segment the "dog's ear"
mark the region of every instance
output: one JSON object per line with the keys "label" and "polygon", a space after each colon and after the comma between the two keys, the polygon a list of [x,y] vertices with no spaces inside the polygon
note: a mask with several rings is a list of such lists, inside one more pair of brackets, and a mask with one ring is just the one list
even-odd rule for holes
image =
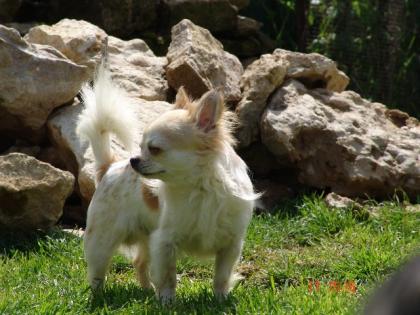
{"label": "dog's ear", "polygon": [[176,97],[175,104],[174,104],[176,109],[188,109],[190,105],[191,101],[184,87],[182,85],[178,90]]}
{"label": "dog's ear", "polygon": [[201,130],[205,132],[209,132],[210,130],[214,129],[218,122],[221,118],[223,114],[224,108],[224,102],[222,94],[214,89],[212,89],[204,94],[200,99],[198,103],[196,108],[195,119],[196,126]]}

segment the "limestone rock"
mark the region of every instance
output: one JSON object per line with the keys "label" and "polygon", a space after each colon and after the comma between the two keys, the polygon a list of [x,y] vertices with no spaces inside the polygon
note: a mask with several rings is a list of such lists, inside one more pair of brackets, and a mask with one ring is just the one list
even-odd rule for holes
{"label": "limestone rock", "polygon": [[[67,167],[77,178],[78,189],[84,201],[89,202],[95,190],[94,179],[95,175],[93,154],[87,142],[81,141],[76,132],[76,128],[77,118],[80,114],[83,106],[77,101],[72,105],[59,110],[48,122],[48,130],[50,139],[59,150],[62,156],[62,160],[67,162]],[[138,129],[142,132],[145,126],[164,112],[172,108],[171,104],[159,101],[148,101],[137,99],[136,104],[136,114],[138,118]],[[112,139],[112,149],[118,158],[127,158],[135,154],[127,152],[117,140]],[[137,141],[138,145],[141,140],[141,133]]]}
{"label": "limestone rock", "polygon": [[304,54],[306,53],[293,52],[281,49],[276,49],[273,54],[279,59],[285,60],[288,64],[287,69],[287,78],[292,78],[301,80],[306,85],[310,87],[323,87],[330,91],[340,92],[345,90],[349,82],[349,79],[345,73],[337,69],[337,67],[334,61],[322,55],[316,53]]}
{"label": "limestone rock", "polygon": [[48,116],[54,108],[72,100],[88,77],[87,68],[72,62],[54,48],[49,46],[30,44],[23,40],[17,31],[0,25],[0,131],[14,131],[18,132],[22,129],[39,130],[45,123]]}
{"label": "limestone rock", "polygon": [[241,125],[237,135],[240,141],[240,146],[247,146],[258,138],[259,131],[258,124],[261,116],[266,106],[268,98],[274,91],[274,90],[282,85],[285,79],[290,78],[298,79],[311,87],[324,87],[328,90],[342,92],[346,87],[349,81],[348,77],[342,72],[338,70],[334,62],[330,59],[326,57],[315,53],[307,54],[292,52],[280,49],[276,49],[273,53],[264,55],[259,59],[255,61],[246,68],[241,80],[241,89],[243,92],[243,96],[236,110]]}
{"label": "limestone rock", "polygon": [[[156,57],[144,41],[139,39],[124,41],[115,37],[110,36],[108,41],[109,65],[114,80],[134,97],[138,97],[148,100],[166,100],[168,85],[164,77],[165,72],[164,68],[167,63],[166,57]],[[107,35],[103,30],[96,26],[85,21],[69,19],[64,19],[52,26],[44,25],[32,28],[25,37],[29,42],[53,46],[77,64],[86,65],[90,70],[90,76],[93,77],[94,71],[101,58],[102,43]]]}
{"label": "limestone rock", "polygon": [[321,89],[308,90],[301,82],[290,80],[272,96],[271,100],[262,117],[261,124],[261,135],[262,141],[278,160],[297,169],[300,183],[319,188],[331,188],[332,191],[345,196],[358,196],[385,197],[393,194],[396,189],[404,189],[411,197],[420,193],[420,125],[414,118],[408,119],[404,125],[396,125],[389,116],[388,111],[384,105],[367,101],[354,92],[348,91],[339,93]]}
{"label": "limestone rock", "polygon": [[344,196],[341,196],[333,192],[328,194],[325,198],[325,203],[326,203],[328,207],[333,208],[344,209],[355,208],[360,209],[363,207],[358,203],[356,201]]}
{"label": "limestone rock", "polygon": [[15,231],[24,230],[46,229],[56,224],[62,213],[64,203],[66,199],[72,192],[74,183],[74,178],[72,174],[68,172],[59,170],[46,163],[41,162],[32,157],[19,153],[12,153],[4,156],[0,156],[0,225],[4,229]]}
{"label": "limestone rock", "polygon": [[222,87],[226,102],[234,102],[239,100],[241,96],[239,85],[240,78],[243,72],[242,66],[238,58],[224,51],[222,44],[211,35],[209,31],[198,26],[187,20],[183,20],[172,28],[172,41],[168,49],[168,65],[166,71],[167,78],[170,86],[176,89],[184,85],[188,92],[197,98],[210,89]]}
{"label": "limestone rock", "polygon": [[260,29],[262,27],[262,23],[254,19],[248,17],[242,16],[237,16],[237,23],[235,33],[236,36],[245,37],[256,34]]}
{"label": "limestone rock", "polygon": [[163,0],[161,10],[162,10],[163,20],[166,21],[166,26],[170,27],[178,23],[184,19],[189,19],[194,23],[213,32],[218,32],[230,30],[234,29],[237,12],[237,8],[231,4],[229,0],[179,0]]}

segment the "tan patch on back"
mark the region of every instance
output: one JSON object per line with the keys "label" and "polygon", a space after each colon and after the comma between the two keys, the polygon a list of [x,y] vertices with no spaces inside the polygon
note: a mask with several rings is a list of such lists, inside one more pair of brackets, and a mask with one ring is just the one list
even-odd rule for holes
{"label": "tan patch on back", "polygon": [[143,199],[148,207],[153,211],[158,211],[159,209],[159,201],[158,196],[156,196],[148,186],[143,183],[142,186],[141,191]]}
{"label": "tan patch on back", "polygon": [[114,157],[112,157],[108,162],[103,164],[96,168],[96,181],[98,184],[106,173],[110,166],[112,164],[118,160]]}

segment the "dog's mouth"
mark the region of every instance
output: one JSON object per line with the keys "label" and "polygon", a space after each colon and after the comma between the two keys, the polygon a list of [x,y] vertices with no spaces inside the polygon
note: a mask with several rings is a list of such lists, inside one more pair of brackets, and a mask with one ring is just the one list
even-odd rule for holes
{"label": "dog's mouth", "polygon": [[147,170],[151,168],[147,166],[149,165],[144,165],[139,157],[135,157],[130,159],[130,163],[132,167],[133,170],[146,177],[151,177],[157,175],[162,174],[166,172],[165,170],[160,170],[152,172],[151,172]]}
{"label": "dog's mouth", "polygon": [[137,170],[136,168],[136,172],[137,171],[142,175],[147,177],[148,176],[152,176],[160,174],[166,173],[166,171],[162,170],[155,172],[145,172],[141,170]]}

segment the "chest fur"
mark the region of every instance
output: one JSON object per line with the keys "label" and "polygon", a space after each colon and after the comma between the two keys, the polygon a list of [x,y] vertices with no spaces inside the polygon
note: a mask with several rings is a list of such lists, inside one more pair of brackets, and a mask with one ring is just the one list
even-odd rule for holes
{"label": "chest fur", "polygon": [[204,195],[197,194],[197,196],[193,196],[180,207],[173,209],[168,209],[168,216],[165,221],[170,227],[174,234],[174,238],[179,248],[184,251],[205,255],[213,253],[222,247],[224,243],[229,242],[232,238],[233,231],[232,226],[232,218],[229,209],[229,199],[213,195]]}

